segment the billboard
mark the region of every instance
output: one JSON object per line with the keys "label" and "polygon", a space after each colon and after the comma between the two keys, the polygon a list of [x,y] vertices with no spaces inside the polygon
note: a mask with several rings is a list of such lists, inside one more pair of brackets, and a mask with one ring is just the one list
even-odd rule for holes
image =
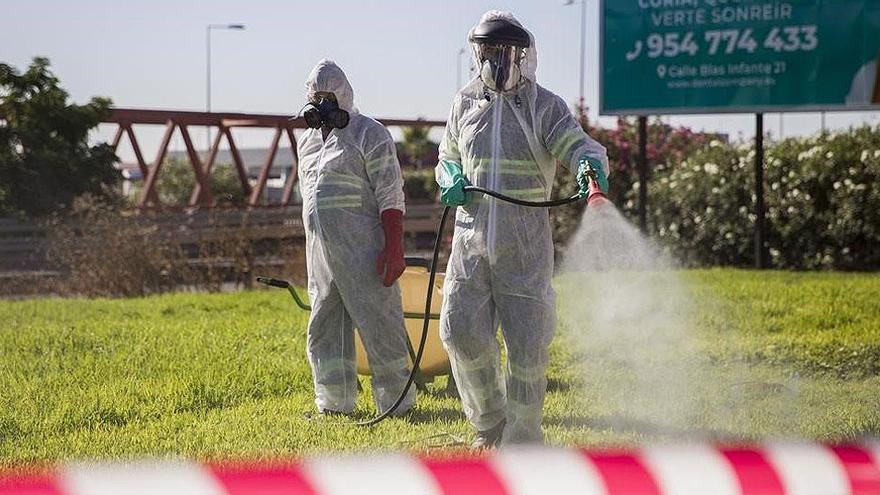
{"label": "billboard", "polygon": [[647,115],[652,114],[842,110],[880,110],[880,0],[603,0],[600,9],[602,30],[600,107],[603,114]]}

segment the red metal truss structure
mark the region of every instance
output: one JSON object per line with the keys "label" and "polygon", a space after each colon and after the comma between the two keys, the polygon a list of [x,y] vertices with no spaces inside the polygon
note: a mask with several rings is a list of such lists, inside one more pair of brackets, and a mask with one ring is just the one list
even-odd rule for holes
{"label": "red metal truss structure", "polygon": [[[216,205],[210,186],[210,177],[221,143],[225,137],[249,207],[269,206],[274,207],[287,206],[290,202],[297,178],[297,162],[295,129],[303,129],[307,126],[302,118],[293,119],[288,115],[229,113],[216,113],[116,108],[103,123],[118,124],[117,129],[111,144],[115,151],[124,135],[128,137],[139,169],[144,179],[144,188],[138,203],[141,208],[162,208],[157,191],[157,181],[175,130],[179,130],[195,177],[195,184],[188,206],[211,207]],[[274,133],[267,155],[254,185],[250,183],[246,167],[231,132],[233,128],[254,128],[273,129]],[[291,147],[293,156],[292,171],[286,180],[280,202],[276,204],[262,203],[261,199],[282,138],[286,138]],[[134,130],[136,125],[165,125],[165,131],[155,158],[150,164],[145,160]],[[210,150],[204,164],[193,144],[189,130],[190,126],[216,128]],[[379,119],[383,124],[390,127],[423,126],[436,127],[445,125],[444,121],[393,119]]]}

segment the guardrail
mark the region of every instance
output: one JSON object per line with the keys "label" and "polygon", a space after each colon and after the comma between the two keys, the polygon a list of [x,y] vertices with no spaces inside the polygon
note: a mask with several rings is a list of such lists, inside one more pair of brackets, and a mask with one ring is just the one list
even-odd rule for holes
{"label": "guardrail", "polygon": [[[128,218],[133,222],[148,223],[177,243],[194,245],[222,241],[231,235],[252,241],[289,239],[295,242],[305,237],[301,218],[302,208],[298,206],[246,209],[214,209],[166,210],[148,215],[134,215]],[[55,267],[46,257],[49,246],[44,228],[36,223],[0,218],[0,278],[24,276],[56,275]],[[425,254],[432,245],[441,209],[435,204],[408,204],[404,227],[407,245],[412,254]],[[194,260],[193,264],[222,264],[223,260]]]}

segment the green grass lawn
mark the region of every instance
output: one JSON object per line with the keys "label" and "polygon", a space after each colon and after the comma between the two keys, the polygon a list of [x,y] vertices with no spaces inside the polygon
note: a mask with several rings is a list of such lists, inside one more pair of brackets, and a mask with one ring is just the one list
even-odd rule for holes
{"label": "green grass lawn", "polygon": [[[458,401],[438,394],[422,394],[411,417],[388,420],[373,428],[360,428],[343,419],[314,418],[310,371],[304,355],[306,314],[296,308],[286,292],[277,289],[225,294],[174,294],[138,299],[42,299],[0,302],[0,467],[37,464],[64,459],[160,456],[263,458],[326,451],[376,449],[427,449],[471,437]],[[553,345],[544,423],[549,443],[603,444],[666,440],[683,437],[746,438],[793,436],[830,440],[880,433],[880,276],[711,270],[682,273],[695,302],[693,344],[674,364],[687,363],[684,378],[672,385],[686,403],[665,404],[632,393],[632,369],[596,351],[569,345],[576,336],[563,320]],[[359,400],[358,413],[363,419],[373,413],[368,381],[362,380],[366,390]],[[442,389],[444,377],[428,387]]]}

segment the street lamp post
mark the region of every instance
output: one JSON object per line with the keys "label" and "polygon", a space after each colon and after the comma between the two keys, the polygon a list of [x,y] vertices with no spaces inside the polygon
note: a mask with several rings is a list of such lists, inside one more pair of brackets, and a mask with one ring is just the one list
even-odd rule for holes
{"label": "street lamp post", "polygon": [[[206,112],[211,113],[211,32],[216,29],[235,30],[243,30],[247,27],[243,24],[210,24],[206,26]],[[206,147],[210,147],[211,139],[211,128],[209,124],[206,130]]]}
{"label": "street lamp post", "polygon": [[580,117],[583,117],[585,112],[585,59],[586,37],[586,4],[587,0],[582,0],[578,1],[572,0],[567,0],[565,5],[581,4],[581,29],[580,52],[580,66],[579,89],[580,93],[579,98],[579,109]]}

